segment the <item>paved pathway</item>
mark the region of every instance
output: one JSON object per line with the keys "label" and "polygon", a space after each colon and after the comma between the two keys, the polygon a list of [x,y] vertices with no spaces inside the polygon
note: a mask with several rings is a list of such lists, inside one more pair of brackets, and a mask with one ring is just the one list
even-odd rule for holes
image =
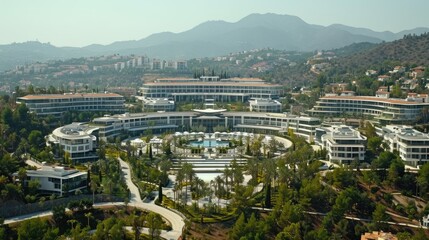
{"label": "paved pathway", "polygon": [[130,201],[129,206],[134,206],[141,209],[145,209],[149,211],[155,212],[159,214],[171,223],[172,229],[171,231],[165,232],[160,233],[162,237],[168,239],[177,239],[181,236],[184,225],[184,221],[182,217],[178,214],[168,209],[159,206],[154,204],[154,202],[148,203],[144,203],[141,199],[140,193],[136,185],[132,182],[131,178],[131,174],[129,164],[122,160],[118,159],[120,163],[123,173],[124,178],[128,187],[130,191]]}
{"label": "paved pathway", "polygon": [[[154,202],[148,203],[144,203],[141,199],[139,191],[131,179],[130,167],[127,163],[119,159],[119,160],[123,173],[126,183],[131,193],[129,206],[135,207],[141,209],[154,212],[159,214],[165,219],[171,223],[172,229],[171,231],[162,231],[161,236],[166,239],[179,239],[182,233],[182,230],[184,226],[184,219],[178,214],[168,209],[159,206],[154,204]],[[5,219],[4,224],[9,224],[18,222],[23,221],[29,219],[48,216],[52,215],[52,211],[46,211],[25,215],[12,217],[12,218]],[[105,203],[100,203],[94,204],[95,208],[99,207],[116,206],[124,205],[124,202],[109,202]]]}
{"label": "paved pathway", "polygon": [[[414,228],[420,228],[427,229],[427,227],[423,226],[422,226],[419,224],[414,224],[402,222],[382,221],[380,222],[385,223],[391,225],[404,226]],[[346,219],[357,221],[367,222],[371,222],[373,220],[365,218],[361,218],[350,216],[344,215],[343,217]],[[326,213],[310,211],[304,211],[302,212],[306,214],[313,215],[325,216],[328,214]],[[272,210],[274,209],[270,208],[252,207],[252,209],[256,210],[269,212],[274,211]],[[386,212],[390,215],[393,215],[389,212]]]}

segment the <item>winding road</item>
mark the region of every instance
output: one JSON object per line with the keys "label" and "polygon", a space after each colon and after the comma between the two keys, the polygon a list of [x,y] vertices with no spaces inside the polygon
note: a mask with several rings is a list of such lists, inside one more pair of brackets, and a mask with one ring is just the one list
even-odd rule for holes
{"label": "winding road", "polygon": [[165,219],[171,223],[172,229],[171,231],[161,233],[161,237],[168,239],[177,239],[181,236],[184,225],[184,219],[178,214],[168,209],[158,206],[153,203],[144,203],[141,199],[139,190],[136,185],[132,182],[131,177],[131,173],[130,169],[129,164],[122,160],[118,158],[121,166],[124,178],[128,187],[130,191],[130,201],[129,206],[134,206],[140,209],[143,209],[154,212],[159,214]]}
{"label": "winding road", "polygon": [[[173,239],[178,239],[181,237],[184,224],[185,226],[183,217],[176,213],[171,210],[164,208],[154,204],[154,202],[149,203],[145,203],[141,200],[140,193],[136,185],[132,182],[131,177],[131,173],[129,165],[124,161],[118,158],[123,174],[125,180],[128,187],[130,191],[130,203],[127,205],[130,206],[149,211],[154,212],[159,214],[170,223],[172,227],[172,231],[162,231],[160,236],[168,240]],[[19,222],[30,219],[39,217],[43,217],[52,215],[52,211],[47,211],[43,212],[39,212],[27,215],[17,216],[11,218],[5,219],[4,224],[9,224]],[[114,206],[124,205],[124,202],[111,202],[107,203],[100,203],[94,204],[95,208],[99,207]]]}

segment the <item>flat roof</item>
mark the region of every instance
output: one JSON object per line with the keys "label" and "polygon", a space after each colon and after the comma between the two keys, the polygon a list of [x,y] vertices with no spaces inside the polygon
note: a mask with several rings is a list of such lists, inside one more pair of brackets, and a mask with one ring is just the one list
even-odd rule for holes
{"label": "flat roof", "polygon": [[154,80],[157,81],[173,81],[180,80],[178,81],[187,80],[198,80],[199,82],[199,79],[195,78],[184,78],[176,77],[173,77],[169,78],[161,78]]}
{"label": "flat roof", "polygon": [[253,81],[258,82],[265,81],[259,78],[241,78],[233,77],[235,78],[224,79],[226,80],[241,81]]}
{"label": "flat roof", "polygon": [[276,86],[281,87],[282,85],[263,82],[248,83],[246,82],[241,83],[239,82],[217,81],[209,82],[199,81],[195,81],[191,82],[156,82],[144,83],[143,86],[167,86],[172,85],[176,86],[181,85],[191,86],[195,85],[214,86],[256,86],[269,87]]}
{"label": "flat roof", "polygon": [[429,105],[429,103],[410,102],[403,99],[398,99],[384,98],[369,96],[326,96],[319,98],[321,99],[325,99],[344,100],[356,100],[365,101],[380,102],[394,104],[414,105]]}
{"label": "flat roof", "polygon": [[75,169],[71,169],[66,167],[62,167],[42,166],[40,169],[36,170],[27,170],[27,175],[33,177],[52,177],[69,178],[73,178],[79,176],[87,175],[87,173],[85,172],[81,172]]}
{"label": "flat roof", "polygon": [[47,99],[61,99],[80,98],[91,98],[110,97],[122,97],[124,96],[114,93],[86,93],[80,94],[82,93],[77,93],[75,94],[50,94],[32,95],[28,95],[21,97],[17,98],[20,99],[28,100]]}

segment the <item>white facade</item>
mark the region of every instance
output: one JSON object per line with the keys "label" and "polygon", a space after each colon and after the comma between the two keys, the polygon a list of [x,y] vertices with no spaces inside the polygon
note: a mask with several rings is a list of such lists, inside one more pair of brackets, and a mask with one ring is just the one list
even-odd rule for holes
{"label": "white facade", "polygon": [[323,116],[338,116],[344,114],[354,115],[357,117],[364,116],[368,118],[373,118],[381,123],[394,124],[409,122],[416,122],[417,117],[421,115],[423,109],[429,107],[429,102],[417,102],[414,98],[401,99],[385,98],[381,97],[369,96],[324,96],[319,99],[314,107],[309,111],[312,115]]}
{"label": "white facade", "polygon": [[421,165],[429,161],[429,135],[420,132],[416,130],[409,126],[388,125],[383,128],[384,137],[384,141],[388,144],[390,151],[398,151],[400,157],[408,165],[416,166]]}
{"label": "white facade", "polygon": [[96,160],[98,157],[95,151],[97,145],[96,141],[96,137],[91,133],[98,128],[89,128],[85,126],[80,123],[72,123],[72,124],[61,127],[54,130],[47,138],[48,144],[53,145],[51,144],[57,145],[61,148],[63,153],[68,153],[70,159],[74,162]]}
{"label": "white facade", "polygon": [[26,104],[30,111],[38,115],[43,116],[49,115],[58,116],[69,111],[90,111],[92,112],[97,111],[117,113],[123,113],[125,110],[124,104],[125,100],[123,96],[112,93],[87,93],[83,94],[79,93],[72,93],[68,94],[53,94],[33,95],[29,95],[18,98],[18,102]]}
{"label": "white facade", "polygon": [[365,149],[366,137],[361,135],[359,131],[355,130],[349,126],[340,125],[322,129],[327,133],[321,136],[321,143],[323,148],[327,150],[329,161],[341,164],[350,164],[354,161],[364,161]]}
{"label": "white facade", "polygon": [[283,93],[283,88],[281,85],[265,83],[263,80],[255,78],[239,78],[221,79],[217,76],[203,76],[198,79],[188,78],[176,78],[158,79],[154,82],[144,83],[140,90],[143,97],[150,98],[174,98],[175,102],[186,101],[200,101],[206,99],[206,98],[215,99],[215,101],[239,101],[243,102],[248,100],[251,98],[268,98],[277,99]]}
{"label": "white facade", "polygon": [[201,125],[205,127],[209,130],[216,126],[221,126],[231,130],[237,131],[273,134],[284,134],[291,130],[295,134],[304,138],[309,142],[313,142],[316,128],[320,127],[320,119],[309,117],[302,117],[279,113],[238,112],[227,112],[220,110],[213,110],[211,111],[205,110],[200,112],[165,112],[149,113],[125,114],[96,118],[91,122],[99,128],[99,137],[104,140],[117,136],[122,132],[126,132],[132,136],[138,136],[146,130],[150,130],[154,133],[162,133],[168,131],[185,131],[195,126]]}
{"label": "white facade", "polygon": [[175,109],[175,102],[166,98],[147,98],[141,97],[143,98],[137,98],[142,101],[143,109],[144,112],[148,112],[167,111],[174,111]]}
{"label": "white facade", "polygon": [[85,189],[87,186],[87,173],[83,172],[73,169],[69,169],[65,167],[58,167],[42,166],[42,168],[35,170],[27,170],[27,178],[25,181],[25,185],[31,180],[37,180],[40,184],[39,191],[43,193],[53,193],[57,194],[61,196],[64,194],[73,194],[76,190]]}
{"label": "white facade", "polygon": [[250,110],[250,111],[257,112],[273,112],[280,113],[282,107],[280,102],[276,100],[266,99],[251,99],[253,100],[249,100]]}

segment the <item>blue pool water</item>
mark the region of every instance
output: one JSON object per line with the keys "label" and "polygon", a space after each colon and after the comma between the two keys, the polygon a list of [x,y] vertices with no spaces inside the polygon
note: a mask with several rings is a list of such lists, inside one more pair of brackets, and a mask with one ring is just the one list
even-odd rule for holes
{"label": "blue pool water", "polygon": [[212,139],[208,139],[210,140],[196,141],[192,141],[190,142],[190,146],[195,147],[206,147],[204,148],[211,147],[225,147],[229,146],[229,142],[227,141],[219,141]]}

